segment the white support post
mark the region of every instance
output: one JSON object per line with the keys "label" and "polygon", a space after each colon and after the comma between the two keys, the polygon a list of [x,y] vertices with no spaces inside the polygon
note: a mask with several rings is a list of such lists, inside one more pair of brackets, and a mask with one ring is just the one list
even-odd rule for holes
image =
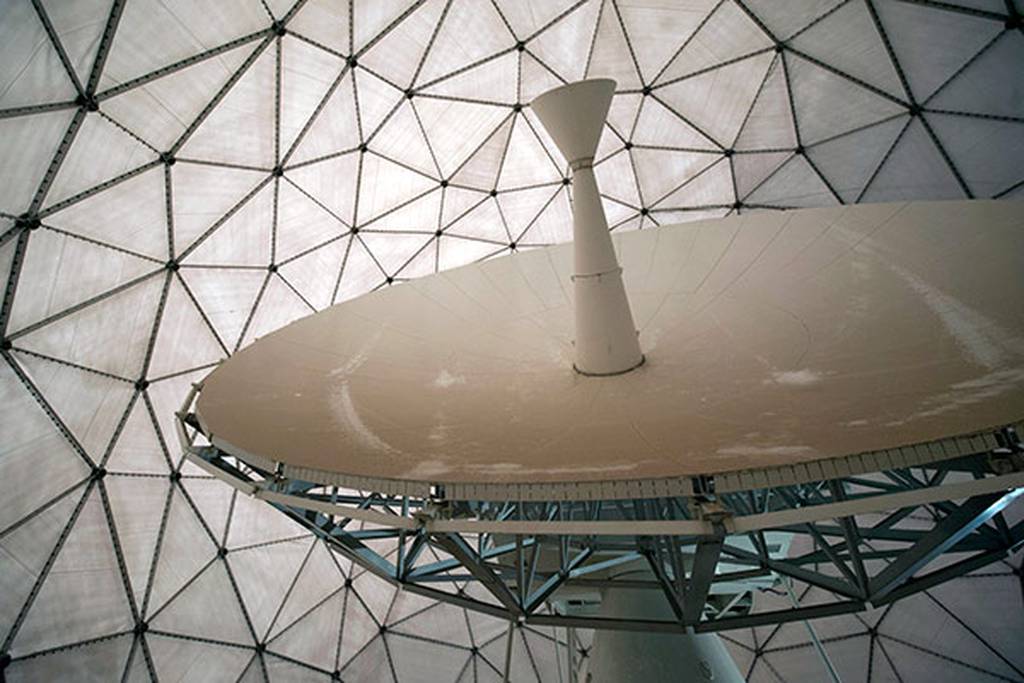
{"label": "white support post", "polygon": [[629,303],[593,171],[593,160],[616,84],[610,79],[594,79],[573,83],[547,92],[534,99],[530,105],[569,163],[573,173],[574,294],[575,316],[575,369],[583,375],[605,376],[625,373],[641,365],[644,361]]}
{"label": "white support post", "polygon": [[[589,672],[592,676],[591,683],[665,683],[683,681],[725,683],[742,683],[743,677],[719,636],[712,633],[695,634],[688,629],[686,633],[673,634],[632,631],[597,630],[594,636]],[[673,619],[673,615],[660,590],[620,589],[604,591],[600,609],[600,617],[663,620]]]}

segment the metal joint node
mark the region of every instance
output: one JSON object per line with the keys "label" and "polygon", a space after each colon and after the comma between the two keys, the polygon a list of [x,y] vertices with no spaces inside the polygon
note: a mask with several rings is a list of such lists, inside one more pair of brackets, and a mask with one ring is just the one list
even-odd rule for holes
{"label": "metal joint node", "polygon": [[713,475],[699,475],[691,478],[693,495],[698,496],[713,496],[715,492],[715,480]]}
{"label": "metal joint node", "polygon": [[987,457],[987,464],[991,471],[998,475],[1005,475],[1017,472],[1024,471],[1024,455],[1009,449],[997,449],[989,453]]}
{"label": "metal joint node", "polygon": [[452,507],[449,501],[429,501],[421,507],[421,509],[411,514],[421,525],[425,524],[433,520],[448,519],[452,519]]}
{"label": "metal joint node", "polygon": [[714,527],[724,526],[725,521],[732,517],[732,512],[726,508],[719,502],[715,500],[707,500],[703,501],[694,501],[693,509],[697,518],[706,521],[711,522]]}

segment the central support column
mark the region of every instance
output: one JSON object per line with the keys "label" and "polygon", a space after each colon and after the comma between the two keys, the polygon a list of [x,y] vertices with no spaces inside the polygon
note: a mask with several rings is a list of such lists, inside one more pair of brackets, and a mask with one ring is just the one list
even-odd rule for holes
{"label": "central support column", "polygon": [[575,369],[583,375],[605,376],[625,373],[641,365],[644,361],[629,303],[622,280],[622,271],[615,253],[593,171],[593,160],[615,88],[615,82],[609,79],[595,79],[573,83],[547,92],[534,99],[530,105],[569,163],[573,173],[573,199],[575,339]]}
{"label": "central support column", "polygon": [[[725,646],[717,634],[675,634],[626,631],[596,630],[594,636],[592,652],[587,664],[588,682],[593,683],[707,683],[742,683],[743,677]],[[633,589],[617,589],[604,592],[600,612],[600,617],[669,620],[673,617],[662,595],[653,590]]]}

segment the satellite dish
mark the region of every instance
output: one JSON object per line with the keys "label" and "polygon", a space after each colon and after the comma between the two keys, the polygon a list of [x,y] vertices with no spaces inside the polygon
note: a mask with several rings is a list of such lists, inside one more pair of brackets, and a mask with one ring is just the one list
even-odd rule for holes
{"label": "satellite dish", "polygon": [[[852,515],[842,475],[945,460],[963,440],[994,432],[995,443],[1021,450],[1008,426],[1024,417],[1024,279],[1018,275],[1024,232],[1018,206],[999,202],[901,203],[743,215],[610,236],[593,172],[593,158],[615,83],[599,79],[566,85],[541,96],[531,105],[573,169],[573,243],[465,266],[340,304],[270,334],[226,361],[204,381],[192,421],[213,443],[213,453],[186,446],[195,461],[208,466],[232,457],[265,478],[250,485],[229,463],[212,472],[281,506],[329,537],[336,529],[327,487],[347,487],[403,497],[401,520],[363,510],[368,521],[427,537],[490,590],[509,615],[523,621],[558,591],[564,613],[543,623],[583,623],[573,609],[596,590],[568,583],[586,571],[600,577],[599,626],[669,630],[673,635],[598,632],[591,661],[593,681],[671,680],[683,669],[709,680],[743,680],[723,645],[705,615],[732,611],[770,575],[793,599],[793,611],[752,618],[751,624],[831,613],[822,607],[802,612],[783,574],[852,598],[833,610],[855,610],[907,591],[912,574],[1024,492],[1016,463],[1003,457],[1005,484],[983,479],[949,497],[972,496],[916,548],[869,579],[846,526],[846,549],[828,551],[849,583],[785,565],[794,524]],[[746,490],[806,484],[831,492],[819,509],[800,510],[799,489],[777,495],[797,501],[785,524],[751,513],[743,527],[759,536],[725,542],[741,526],[716,496]],[[384,577],[418,587],[403,559],[392,567],[350,537],[340,546]],[[560,515],[592,514],[572,501],[613,501],[627,518],[559,527]],[[680,514],[639,529],[672,496]],[[498,500],[521,515],[511,527],[490,516]],[[624,546],[586,540],[605,536],[629,539]],[[421,501],[417,517],[407,516],[410,495]],[[458,532],[480,534],[476,552]],[[547,501],[530,516],[529,500]],[[472,603],[434,590],[433,597]],[[534,574],[547,577],[534,591]]]}
{"label": "satellite dish", "polygon": [[572,304],[573,244],[518,253],[401,284],[322,311],[266,336],[227,360],[205,380],[197,416],[227,451],[255,455],[316,482],[364,481],[363,488],[397,492],[444,483],[452,493],[466,487],[498,497],[553,490],[562,498],[594,499],[607,483],[689,483],[689,478],[786,468],[937,441],[1015,422],[1024,416],[1024,287],[1015,255],[1024,253],[1019,207],[1009,202],[975,201],[870,205],[753,214],[620,234],[615,239],[647,363],[628,374],[599,378],[576,374]]}

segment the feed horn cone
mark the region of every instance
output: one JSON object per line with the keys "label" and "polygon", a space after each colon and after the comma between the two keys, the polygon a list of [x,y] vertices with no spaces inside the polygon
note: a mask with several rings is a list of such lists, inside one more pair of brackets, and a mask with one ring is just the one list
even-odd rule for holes
{"label": "feed horn cone", "polygon": [[593,79],[565,85],[540,95],[530,105],[571,166],[573,174],[574,294],[575,316],[575,370],[586,375],[613,375],[627,372],[644,363],[636,329],[593,171],[593,159],[615,88],[615,82],[609,79]]}

